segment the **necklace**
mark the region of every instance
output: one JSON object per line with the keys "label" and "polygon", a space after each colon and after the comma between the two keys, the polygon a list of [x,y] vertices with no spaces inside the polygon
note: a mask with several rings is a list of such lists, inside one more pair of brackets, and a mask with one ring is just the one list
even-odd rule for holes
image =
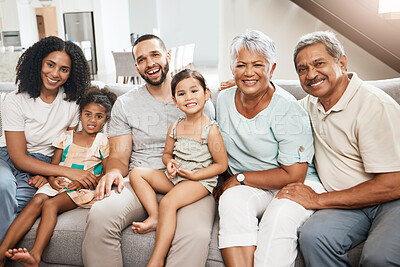
{"label": "necklace", "polygon": [[260,98],[254,107],[255,108],[260,104],[266,94],[268,93],[269,89],[267,89]]}
{"label": "necklace", "polygon": [[[244,101],[240,100],[238,97],[239,105],[242,108],[238,109],[239,113],[240,113],[245,117],[249,119],[253,118],[255,116],[261,111],[258,107],[261,102],[262,104],[262,101],[265,95],[268,93],[269,89],[268,87],[267,90],[263,93],[259,99],[255,104],[250,106],[251,107],[245,105]],[[240,111],[241,110],[243,111]]]}

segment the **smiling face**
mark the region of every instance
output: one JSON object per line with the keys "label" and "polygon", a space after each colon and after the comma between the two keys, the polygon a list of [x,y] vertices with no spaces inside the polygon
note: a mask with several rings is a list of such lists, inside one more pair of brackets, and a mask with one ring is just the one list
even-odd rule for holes
{"label": "smiling face", "polygon": [[138,43],[133,49],[133,52],[136,59],[136,66],[139,73],[144,80],[149,84],[155,86],[161,85],[165,80],[169,70],[169,66],[170,58],[169,54],[164,50],[157,39],[149,39]]}
{"label": "smiling face", "polygon": [[59,86],[63,85],[68,79],[71,71],[71,60],[67,53],[63,51],[54,51],[45,57],[42,62],[41,74],[42,84],[41,91],[48,90],[58,90]]}
{"label": "smiling face", "polygon": [[344,54],[338,61],[328,53],[324,45],[322,44],[315,44],[302,49],[298,54],[296,60],[296,68],[302,88],[309,94],[319,98],[323,102],[329,100],[332,102],[336,103],[344,91],[347,86],[348,81],[346,73],[347,59]]}
{"label": "smiling face", "polygon": [[98,133],[102,128],[104,124],[106,121],[106,110],[102,105],[95,103],[90,103],[84,107],[81,113],[80,118],[82,124],[83,130],[83,132],[89,135],[93,135]]}
{"label": "smiling face", "polygon": [[242,48],[239,52],[235,63],[232,70],[236,84],[241,91],[246,95],[257,95],[263,93],[266,88],[268,88],[271,79],[276,66],[276,63],[271,66],[268,61],[264,56],[257,52],[251,52],[246,48]]}
{"label": "smiling face", "polygon": [[174,102],[177,107],[188,115],[192,114],[192,115],[202,111],[204,107],[205,103],[210,97],[210,93],[208,89],[204,90],[199,81],[194,78],[190,77],[181,81],[176,85],[175,94],[174,99],[173,97]]}

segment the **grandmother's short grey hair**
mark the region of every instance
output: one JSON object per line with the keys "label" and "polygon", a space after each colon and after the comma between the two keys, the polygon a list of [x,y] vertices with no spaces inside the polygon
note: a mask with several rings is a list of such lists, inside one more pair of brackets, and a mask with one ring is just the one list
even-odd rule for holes
{"label": "grandmother's short grey hair", "polygon": [[293,56],[295,67],[296,65],[296,59],[299,52],[303,49],[309,46],[317,44],[323,44],[327,50],[328,54],[335,58],[336,62],[345,54],[344,49],[342,45],[339,41],[334,33],[330,31],[318,31],[309,33],[302,36],[298,42],[295,48]]}
{"label": "grandmother's short grey hair", "polygon": [[235,37],[232,41],[230,49],[231,61],[231,69],[232,69],[237,59],[239,51],[243,48],[247,48],[251,53],[257,52],[264,56],[270,64],[272,66],[276,61],[276,51],[274,41],[269,37],[263,33],[257,30],[253,30],[245,33],[241,35]]}

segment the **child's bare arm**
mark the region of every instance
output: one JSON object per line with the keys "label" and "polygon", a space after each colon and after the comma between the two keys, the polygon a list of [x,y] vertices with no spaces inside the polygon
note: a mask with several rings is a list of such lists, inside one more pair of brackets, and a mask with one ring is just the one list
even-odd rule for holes
{"label": "child's bare arm", "polygon": [[224,172],[228,166],[228,160],[226,150],[224,144],[223,139],[216,125],[212,125],[209,132],[208,141],[208,147],[212,156],[214,162],[209,166],[196,172],[192,172],[187,170],[178,169],[177,173],[182,176],[187,178],[191,180],[200,180],[209,178]]}
{"label": "child's bare arm", "polygon": [[172,127],[174,125],[171,125],[167,133],[166,142],[162,158],[162,160],[165,166],[167,166],[171,159],[173,159],[173,155],[175,140],[168,135],[171,133]]}
{"label": "child's bare arm", "polygon": [[175,160],[173,155],[175,140],[169,136],[170,131],[171,133],[172,126],[173,125],[171,125],[168,131],[166,142],[162,158],[162,160],[167,169],[167,171],[171,178],[174,178],[176,175],[178,162]]}

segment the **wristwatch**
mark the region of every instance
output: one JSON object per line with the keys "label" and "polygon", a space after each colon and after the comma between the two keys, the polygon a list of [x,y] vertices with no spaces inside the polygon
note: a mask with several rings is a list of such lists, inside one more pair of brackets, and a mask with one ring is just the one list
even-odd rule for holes
{"label": "wristwatch", "polygon": [[243,172],[242,172],[238,174],[236,178],[238,182],[242,185],[246,185],[244,183],[245,178],[245,174],[244,176]]}

